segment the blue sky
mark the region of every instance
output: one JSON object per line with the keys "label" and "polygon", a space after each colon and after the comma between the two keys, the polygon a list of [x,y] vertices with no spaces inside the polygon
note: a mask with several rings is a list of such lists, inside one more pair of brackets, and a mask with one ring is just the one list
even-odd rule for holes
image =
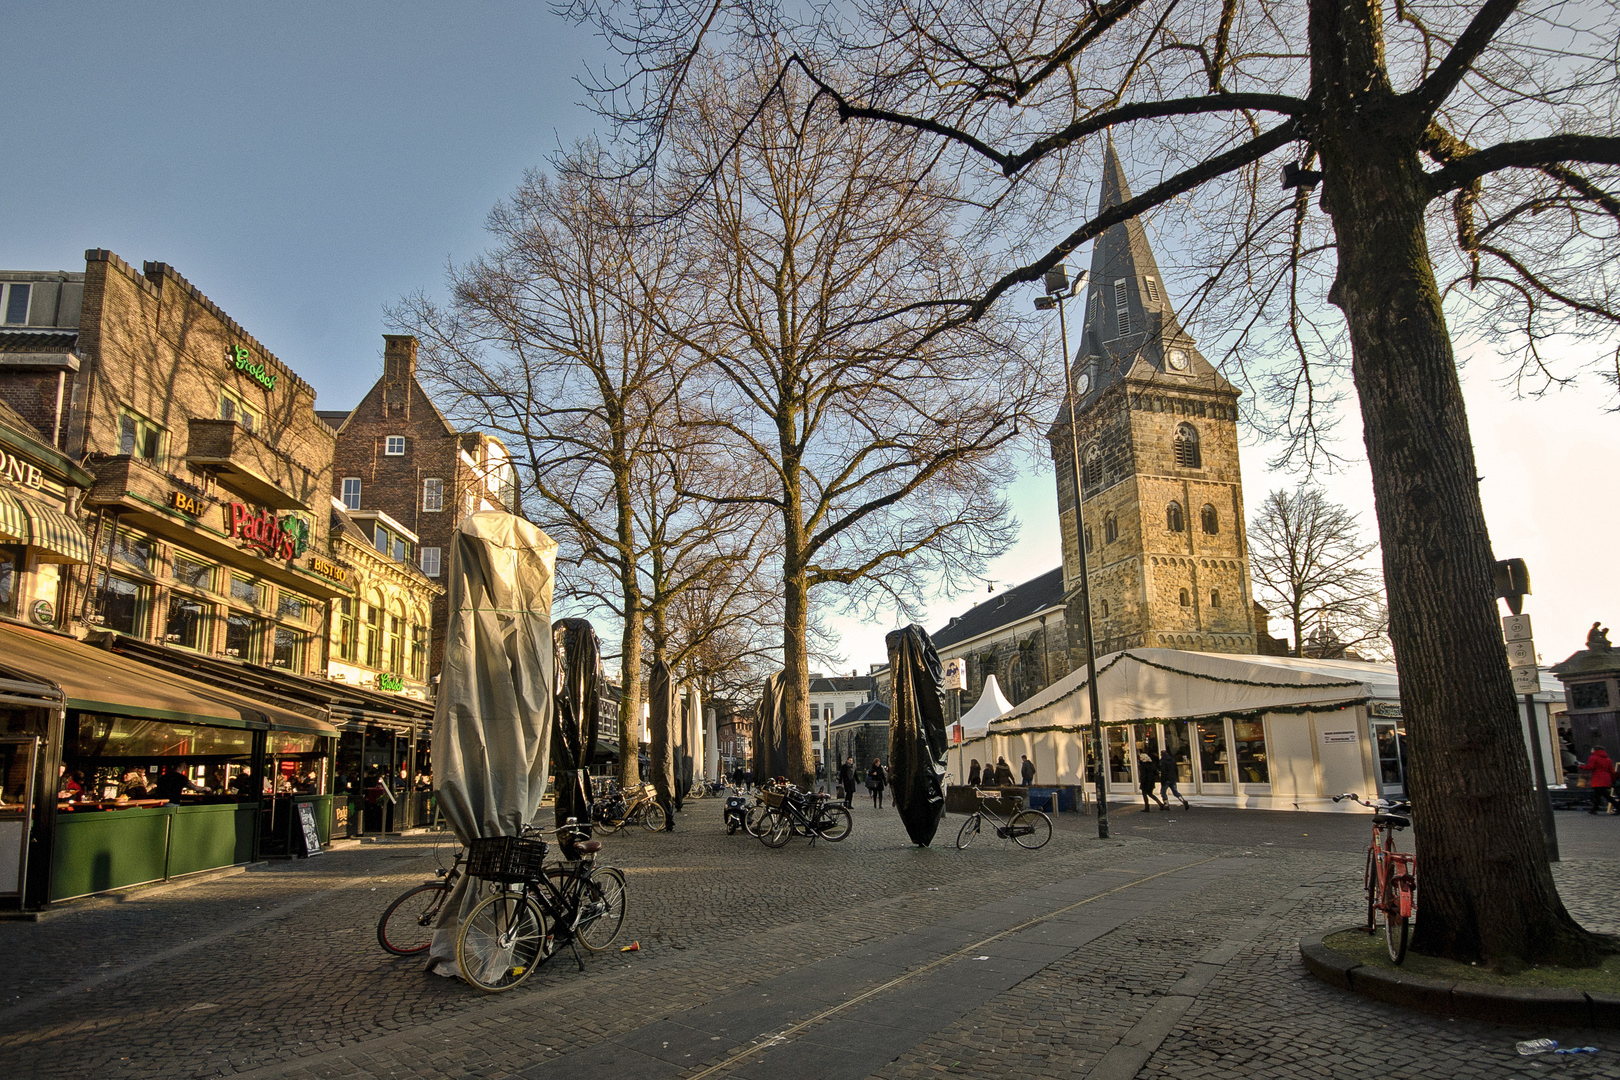
{"label": "blue sky", "polygon": [[[380,372],[383,307],[414,291],[441,292],[446,262],[468,260],[484,247],[483,221],[491,207],[555,149],[592,132],[596,123],[575,80],[600,53],[594,37],[537,3],[346,2],[337,4],[118,3],[10,4],[0,21],[0,145],[5,147],[0,267],[81,270],[85,248],[107,247],[132,263],[169,262],[317,389],[321,408],[350,407]],[[1534,402],[1516,401],[1496,383],[1498,361],[1479,352],[1466,368],[1466,389],[1495,551],[1529,559],[1536,591],[1529,604],[1544,662],[1556,662],[1581,646],[1592,619],[1620,621],[1620,578],[1609,559],[1620,531],[1620,502],[1608,481],[1620,421],[1594,386]],[[1018,546],[987,572],[1000,590],[1059,564],[1050,470],[1016,479],[1010,491],[1025,532]],[[883,627],[839,618],[848,670],[883,661]],[[1373,500],[1363,466],[1325,479],[1334,497],[1357,510],[1371,533]],[[1250,507],[1295,477],[1268,475],[1264,446],[1244,448],[1245,495]],[[931,604],[929,627],[985,598],[983,582],[956,600]],[[1346,423],[1344,450],[1359,457],[1359,424]]]}

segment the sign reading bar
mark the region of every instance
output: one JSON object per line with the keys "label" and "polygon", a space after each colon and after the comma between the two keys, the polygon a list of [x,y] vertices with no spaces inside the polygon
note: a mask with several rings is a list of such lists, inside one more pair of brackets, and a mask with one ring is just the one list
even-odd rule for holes
{"label": "sign reading bar", "polygon": [[274,390],[279,376],[269,370],[265,364],[254,362],[250,351],[244,346],[236,346],[227,350],[227,362],[238,371],[247,375],[268,390]]}
{"label": "sign reading bar", "polygon": [[320,575],[340,583],[347,583],[349,574],[347,569],[329,561],[317,555],[311,555],[309,565],[310,570]]}
{"label": "sign reading bar", "polygon": [[204,511],[204,504],[202,498],[180,491],[171,491],[171,506],[175,509],[192,516],[200,516]]}

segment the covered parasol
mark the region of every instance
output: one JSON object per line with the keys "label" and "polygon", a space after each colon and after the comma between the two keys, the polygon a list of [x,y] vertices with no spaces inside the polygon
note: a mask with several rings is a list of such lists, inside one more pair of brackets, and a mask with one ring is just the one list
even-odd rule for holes
{"label": "covered parasol", "polygon": [[673,830],[676,786],[675,757],[677,750],[674,710],[679,706],[675,703],[668,665],[663,660],[654,660],[649,679],[649,723],[650,745],[649,749],[651,780],[659,803],[664,809],[666,817],[665,830]]}
{"label": "covered parasol", "polygon": [[757,710],[754,737],[753,770],[755,783],[762,783],[768,778],[787,774],[787,762],[785,704],[783,690],[786,672],[778,672],[766,678]]}
{"label": "covered parasol", "polygon": [[948,741],[945,723],[940,661],[926,630],[914,624],[886,635],[893,689],[889,731],[889,773],[893,802],[913,842],[928,847],[944,814],[944,782]]}
{"label": "covered parasol", "polygon": [[572,818],[584,823],[591,820],[590,808],[594,795],[588,769],[595,756],[600,717],[600,693],[602,670],[599,638],[588,620],[574,618],[558,621],[553,629],[557,683],[551,751],[555,780],[555,821],[560,826]]}

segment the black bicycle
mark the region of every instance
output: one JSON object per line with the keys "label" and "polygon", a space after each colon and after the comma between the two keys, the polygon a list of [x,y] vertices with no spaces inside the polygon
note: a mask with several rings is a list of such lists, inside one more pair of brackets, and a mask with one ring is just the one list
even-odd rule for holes
{"label": "black bicycle", "polygon": [[438,880],[424,883],[408,890],[395,899],[382,914],[377,925],[377,937],[380,945],[386,950],[397,955],[413,955],[425,951],[431,944],[434,931],[449,895],[463,872],[464,850],[458,850],[451,865],[435,870]]}
{"label": "black bicycle", "polygon": [[566,860],[550,867],[542,865],[548,845],[536,836],[479,838],[470,847],[466,873],[506,886],[478,904],[461,924],[457,945],[458,966],[466,981],[488,992],[502,992],[520,985],[537,966],[567,943],[582,972],[585,964],[578,947],[600,952],[616,939],[623,926],[627,894],[625,877],[619,869],[597,865],[595,859],[602,846],[600,841],[586,839],[588,828],[572,822],[557,830]]}
{"label": "black bicycle", "polygon": [[[1052,833],[1051,819],[1043,812],[1026,809],[1016,809],[1007,817],[1003,817],[987,807],[985,801],[1002,796],[974,789],[980,805],[961,827],[956,840],[956,848],[965,849],[979,835],[985,822],[993,822],[995,834],[1002,839],[1011,839],[1020,846],[1032,850],[1041,848],[1050,840]],[[1021,806],[1021,800],[1013,799],[1014,808]]]}
{"label": "black bicycle", "polygon": [[819,838],[834,842],[842,841],[852,831],[852,817],[848,809],[832,802],[832,796],[826,792],[804,793],[790,786],[765,794],[766,809],[759,826],[759,835],[764,845],[774,848],[784,847],[794,835],[809,837],[812,844]]}

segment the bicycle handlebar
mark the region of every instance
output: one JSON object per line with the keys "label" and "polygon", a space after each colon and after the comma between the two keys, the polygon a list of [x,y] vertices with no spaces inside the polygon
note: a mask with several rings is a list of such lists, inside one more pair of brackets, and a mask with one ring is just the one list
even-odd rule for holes
{"label": "bicycle handlebar", "polygon": [[1343,800],[1350,800],[1367,807],[1377,810],[1406,810],[1410,808],[1410,802],[1405,800],[1393,801],[1382,799],[1369,800],[1361,798],[1357,793],[1350,792],[1333,797],[1332,801],[1337,803]]}

